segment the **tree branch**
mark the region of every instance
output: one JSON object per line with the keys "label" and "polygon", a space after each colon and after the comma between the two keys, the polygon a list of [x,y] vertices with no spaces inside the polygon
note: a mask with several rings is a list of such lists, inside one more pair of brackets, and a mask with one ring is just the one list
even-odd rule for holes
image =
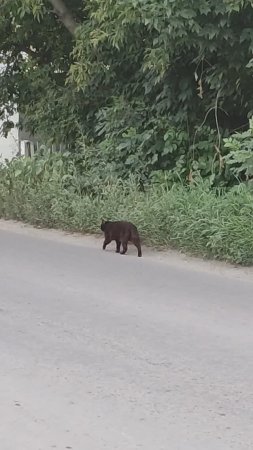
{"label": "tree branch", "polygon": [[49,0],[50,4],[51,3],[54,8],[54,12],[58,17],[63,24],[68,30],[73,36],[78,25],[71,13],[66,6],[63,1],[64,0]]}

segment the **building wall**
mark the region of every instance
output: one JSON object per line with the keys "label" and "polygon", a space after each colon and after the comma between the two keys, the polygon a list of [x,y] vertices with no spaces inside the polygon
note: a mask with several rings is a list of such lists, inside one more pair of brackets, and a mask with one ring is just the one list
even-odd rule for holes
{"label": "building wall", "polygon": [[[0,136],[0,160],[9,159],[11,159],[16,156],[19,151],[19,146],[18,131],[17,127],[14,127],[9,133],[7,138]],[[18,121],[18,114],[16,114],[10,119],[15,123],[19,122]],[[0,128],[1,126],[1,120],[0,122]]]}

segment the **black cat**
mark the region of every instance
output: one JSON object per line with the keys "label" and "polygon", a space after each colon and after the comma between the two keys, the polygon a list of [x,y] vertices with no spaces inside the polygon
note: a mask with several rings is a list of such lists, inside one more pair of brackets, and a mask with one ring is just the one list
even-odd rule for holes
{"label": "black cat", "polygon": [[139,234],[137,229],[135,225],[129,222],[125,221],[117,221],[115,222],[102,220],[101,229],[104,232],[105,238],[103,245],[103,250],[105,250],[107,245],[113,240],[117,241],[116,242],[116,252],[119,253],[122,244],[122,249],[121,254],[125,254],[127,252],[128,244],[129,240],[137,247],[138,251],[138,257],[142,257],[142,253]]}

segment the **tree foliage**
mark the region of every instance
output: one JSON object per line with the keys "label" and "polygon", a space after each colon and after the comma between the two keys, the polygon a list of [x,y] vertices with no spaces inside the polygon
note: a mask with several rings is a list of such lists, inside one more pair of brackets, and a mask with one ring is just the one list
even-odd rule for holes
{"label": "tree foliage", "polygon": [[253,98],[251,91],[253,68],[253,8],[250,0],[176,0],[26,0],[2,0],[0,20],[0,62],[5,65],[0,78],[0,103],[3,116],[8,116],[16,105],[23,115],[26,128],[48,139],[73,143],[82,136],[85,143],[93,148],[99,159],[122,175],[134,170],[142,174],[161,169],[170,170],[172,176],[191,177],[194,170],[209,176],[222,172],[221,137],[239,127],[246,126],[249,118],[253,113]]}

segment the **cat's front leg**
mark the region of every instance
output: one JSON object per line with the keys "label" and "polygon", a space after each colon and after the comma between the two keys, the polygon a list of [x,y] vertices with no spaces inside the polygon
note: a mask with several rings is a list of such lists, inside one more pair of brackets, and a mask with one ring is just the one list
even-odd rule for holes
{"label": "cat's front leg", "polygon": [[111,240],[106,240],[105,238],[103,245],[103,250],[105,250],[107,245],[110,244]]}

